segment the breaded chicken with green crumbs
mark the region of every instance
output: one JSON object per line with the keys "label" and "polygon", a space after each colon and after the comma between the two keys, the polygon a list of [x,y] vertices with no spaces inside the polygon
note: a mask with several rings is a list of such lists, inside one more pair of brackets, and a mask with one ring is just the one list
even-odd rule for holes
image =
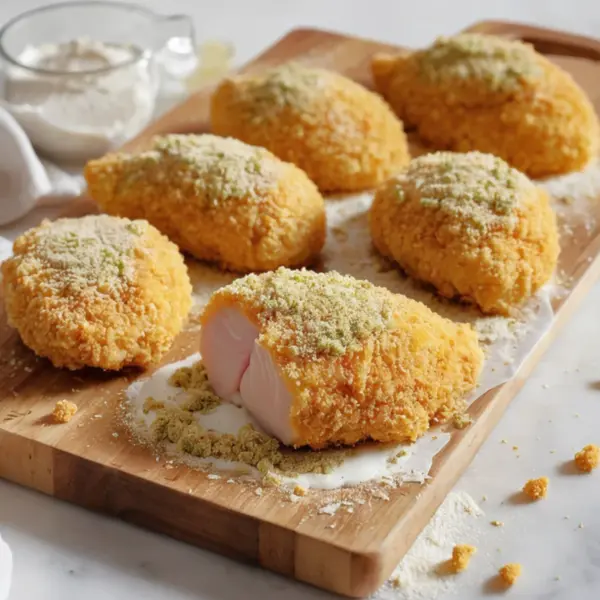
{"label": "breaded chicken with green crumbs", "polygon": [[181,330],[191,305],[191,285],[183,259],[176,246],[145,221],[124,219],[102,215],[74,219],[60,219],[54,222],[46,221],[17,238],[14,244],[14,255],[2,264],[2,283],[8,322],[17,329],[24,343],[38,355],[49,359],[54,366],[72,369],[95,367],[107,370],[118,370],[128,366],[146,367],[158,361],[170,348],[175,337]]}
{"label": "breaded chicken with green crumbs", "polygon": [[386,98],[407,126],[415,127],[423,140],[436,148],[463,152],[474,150],[495,154],[531,177],[540,177],[580,170],[598,153],[600,133],[597,116],[590,101],[569,74],[535,51],[531,45],[484,34],[461,34],[453,37],[439,37],[430,48],[400,56],[376,55],[372,61],[372,70],[377,90]]}
{"label": "breaded chicken with green crumbs", "polygon": [[535,185],[524,175],[495,156],[478,152],[460,153],[438,152],[414,159],[406,172],[390,180],[377,191],[370,211],[370,227],[374,245],[381,254],[395,261],[411,276],[434,285],[440,295],[477,304],[484,313],[506,315],[537,291],[550,277],[556,265],[559,249],[556,220],[545,191]]}
{"label": "breaded chicken with green crumbs", "polygon": [[410,158],[403,125],[380,97],[353,81],[333,72],[290,63],[256,74],[238,76],[226,79],[213,94],[211,102],[211,124],[213,133],[235,137],[245,142],[265,147],[282,159],[293,163],[303,169],[322,191],[355,191],[374,187],[404,167]]}
{"label": "breaded chicken with green crumbs", "polygon": [[200,349],[209,380],[218,395],[228,401],[244,406],[265,431],[287,445],[317,449],[336,444],[350,445],[369,439],[385,442],[414,441],[429,428],[431,422],[444,421],[463,406],[463,396],[475,386],[482,367],[483,355],[475,333],[469,325],[456,324],[436,314],[423,304],[374,285],[332,272],[293,271],[281,268],[274,272],[244,277],[214,293],[203,312]]}
{"label": "breaded chicken with green crumbs", "polygon": [[283,266],[295,267],[310,264],[316,259],[324,243],[326,234],[324,201],[316,187],[301,170],[292,164],[283,162],[265,149],[247,145],[237,140],[208,135],[169,135],[155,138],[151,149],[139,154],[111,154],[87,164],[85,174],[90,194],[103,210],[111,214],[134,218],[145,218],[187,252],[200,259],[216,263],[223,268],[240,272],[263,271]]}

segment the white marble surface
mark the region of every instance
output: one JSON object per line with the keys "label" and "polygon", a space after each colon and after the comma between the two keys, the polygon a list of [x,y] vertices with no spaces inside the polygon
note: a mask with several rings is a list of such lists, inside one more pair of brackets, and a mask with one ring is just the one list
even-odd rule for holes
{"label": "white marble surface", "polygon": [[[572,474],[567,464],[575,450],[590,442],[600,443],[600,287],[598,283],[551,348],[456,487],[473,495],[487,513],[480,525],[479,552],[453,595],[468,600],[493,594],[488,580],[503,562],[522,562],[525,575],[507,595],[522,598],[593,600],[600,599],[600,472],[590,476]],[[9,600],[92,600],[168,599],[237,600],[241,598],[332,598],[327,594],[62,503],[0,481],[0,532],[14,554],[14,578]],[[193,14],[201,39],[216,38],[234,41],[238,61],[245,61],[293,26],[314,25],[408,45],[427,44],[436,34],[454,32],[480,18],[504,18],[529,21],[600,37],[600,3],[595,0],[507,0],[495,3],[463,0],[410,2],[374,0],[281,0],[201,2],[197,0],[140,2],[158,10]],[[527,478],[544,475],[551,478],[549,499],[534,505],[519,505],[510,499]],[[1,0],[0,24],[19,12],[46,2],[27,0]],[[16,226],[22,230],[42,218],[39,211]],[[503,529],[487,525],[492,518],[505,522]]]}

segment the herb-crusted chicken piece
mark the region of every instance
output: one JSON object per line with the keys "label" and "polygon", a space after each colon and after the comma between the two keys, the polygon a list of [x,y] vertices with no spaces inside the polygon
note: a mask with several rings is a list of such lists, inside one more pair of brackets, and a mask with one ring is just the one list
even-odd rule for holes
{"label": "herb-crusted chicken piece", "polygon": [[283,268],[271,273],[247,276],[215,292],[202,315],[201,353],[211,385],[219,396],[246,408],[266,432],[288,445],[320,448],[337,444],[351,445],[363,440],[392,441],[415,440],[429,428],[430,422],[445,420],[462,407],[464,395],[475,386],[483,361],[476,335],[469,325],[456,324],[439,316],[422,304],[369,283],[333,272],[291,271]]}
{"label": "herb-crusted chicken piece", "polygon": [[156,362],[169,350],[175,337],[181,330],[191,305],[191,285],[184,261],[176,246],[145,221],[124,219],[101,214],[77,219],[60,219],[54,222],[45,222],[21,235],[14,243],[14,255],[2,264],[3,290],[9,324],[16,328],[25,344],[40,356],[47,357],[55,366],[76,369],[87,366],[116,371],[127,366],[146,367]]}
{"label": "herb-crusted chicken piece", "polygon": [[257,74],[243,75],[226,79],[213,94],[211,102],[211,125],[214,133],[235,137],[245,142],[265,147],[283,160],[291,162],[303,169],[322,191],[355,191],[374,187],[405,166],[410,158],[403,125],[380,97],[352,80],[330,71],[290,63]]}
{"label": "herb-crusted chicken piece", "polygon": [[325,241],[325,211],[323,199],[315,186],[302,171],[293,165],[280,160],[266,150],[234,140],[210,135],[172,135],[155,138],[151,149],[137,154],[110,154],[86,164],[85,175],[92,198],[108,213],[133,218],[145,218],[187,252],[200,259],[216,263],[224,268],[240,272],[263,271],[283,266],[300,266],[314,262]]}
{"label": "herb-crusted chicken piece", "polygon": [[414,159],[406,172],[390,180],[377,191],[370,211],[370,225],[373,242],[381,254],[397,262],[409,275],[434,285],[440,295],[450,298],[456,297],[477,304],[484,313],[507,314],[537,291],[550,277],[556,265],[559,249],[556,220],[545,192],[499,158],[478,152],[460,153],[438,152]]}
{"label": "herb-crusted chicken piece", "polygon": [[381,54],[373,57],[372,70],[377,90],[384,96],[407,126],[416,128],[422,139],[436,148],[464,152],[474,150],[495,154],[533,178],[580,170],[598,153],[600,138],[598,120],[591,102],[569,74],[535,51],[533,47],[521,42],[483,34],[461,34],[456,36],[438,38],[430,48],[399,56]]}

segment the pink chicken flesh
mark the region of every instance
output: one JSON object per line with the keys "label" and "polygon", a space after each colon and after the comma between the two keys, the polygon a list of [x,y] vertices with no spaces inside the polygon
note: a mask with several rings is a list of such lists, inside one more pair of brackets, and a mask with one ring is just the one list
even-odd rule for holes
{"label": "pink chicken flesh", "polygon": [[277,438],[284,444],[293,445],[295,436],[290,423],[290,411],[293,399],[268,350],[262,347],[258,341],[259,329],[239,311],[228,307],[217,311],[203,327],[200,345],[200,350],[211,384],[218,395],[225,400],[244,407],[263,429],[267,433]]}

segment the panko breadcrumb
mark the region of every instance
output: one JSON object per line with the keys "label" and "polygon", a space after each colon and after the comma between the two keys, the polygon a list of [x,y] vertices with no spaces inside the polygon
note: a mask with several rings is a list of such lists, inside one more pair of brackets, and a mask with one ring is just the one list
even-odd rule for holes
{"label": "panko breadcrumb", "polygon": [[391,179],[377,191],[370,211],[370,226],[374,245],[385,257],[395,260],[408,274],[432,284],[442,296],[459,298],[477,304],[484,313],[506,314],[529,297],[548,281],[556,265],[559,250],[556,220],[545,191],[535,185],[524,175],[494,156],[477,152],[462,153],[438,152],[413,159],[407,171]]}
{"label": "panko breadcrumb", "polygon": [[279,267],[308,265],[316,259],[325,241],[325,215],[324,200],[315,186],[302,171],[292,164],[283,162],[265,149],[247,145],[239,141],[210,135],[180,135],[174,134],[155,138],[151,149],[137,154],[109,154],[86,165],[85,174],[90,194],[105,212],[131,218],[145,218],[187,252],[199,259],[217,263],[223,268],[241,272],[270,270]]}
{"label": "panko breadcrumb", "polygon": [[52,415],[55,422],[60,423],[68,423],[78,410],[78,406],[74,403],[66,400],[59,400],[56,404],[53,410]]}
{"label": "panko breadcrumb", "polygon": [[452,557],[450,563],[453,572],[458,573],[466,570],[473,555],[477,552],[477,548],[471,545],[464,544],[460,545],[454,545],[452,552]]}
{"label": "panko breadcrumb", "polygon": [[102,215],[96,215],[75,219],[60,219],[54,222],[46,221],[17,238],[14,244],[14,255],[2,264],[3,288],[9,324],[17,329],[24,343],[40,356],[47,357],[55,366],[76,369],[87,366],[116,371],[127,366],[145,367],[156,362],[169,350],[175,337],[181,330],[191,305],[191,285],[183,259],[176,246],[145,221],[124,219]]}
{"label": "panko breadcrumb", "polygon": [[322,191],[352,191],[374,187],[405,166],[410,159],[406,137],[402,124],[382,99],[362,86],[334,72],[295,64],[286,64],[258,74],[244,75],[226,79],[216,90],[211,101],[211,123],[213,132],[237,138],[245,142],[265,147],[283,160],[291,162],[302,168]]}
{"label": "panko breadcrumb", "polygon": [[522,571],[521,565],[517,563],[510,563],[503,566],[499,569],[499,575],[503,582],[508,585],[513,585],[516,581],[521,575]]}
{"label": "panko breadcrumb", "polygon": [[548,477],[543,477],[536,479],[528,480],[524,486],[523,489],[524,494],[532,500],[538,500],[546,497],[549,481]]}
{"label": "panko breadcrumb", "polygon": [[415,440],[429,428],[430,422],[446,420],[463,407],[463,396],[475,386],[484,359],[475,332],[469,325],[457,324],[439,316],[423,304],[360,280],[334,272],[322,273],[279,269],[274,272],[242,278],[214,293],[201,318],[202,326],[201,350],[210,380],[217,391],[216,381],[222,371],[218,360],[211,368],[205,337],[213,319],[220,319],[220,311],[233,308],[255,327],[258,338],[246,348],[230,348],[229,352],[252,352],[255,346],[266,353],[289,395],[290,407],[273,406],[273,413],[281,414],[285,421],[278,424],[279,430],[290,430],[289,440],[274,431],[269,431],[285,443],[296,447],[307,445],[317,449],[334,444],[352,445],[362,440],[393,441]]}
{"label": "panko breadcrumb", "polygon": [[376,55],[371,64],[377,90],[390,102],[396,112],[408,125],[416,127],[421,137],[435,148],[461,151],[479,150],[499,156],[518,169],[533,177],[553,175],[582,169],[598,152],[600,135],[597,116],[590,101],[569,74],[535,51],[532,46],[518,41],[482,34],[462,34],[452,37],[439,37],[430,48],[400,56]]}
{"label": "panko breadcrumb", "polygon": [[600,447],[593,444],[590,444],[585,446],[582,450],[576,453],[574,459],[576,467],[583,472],[588,472],[588,473],[597,468],[600,463]]}

